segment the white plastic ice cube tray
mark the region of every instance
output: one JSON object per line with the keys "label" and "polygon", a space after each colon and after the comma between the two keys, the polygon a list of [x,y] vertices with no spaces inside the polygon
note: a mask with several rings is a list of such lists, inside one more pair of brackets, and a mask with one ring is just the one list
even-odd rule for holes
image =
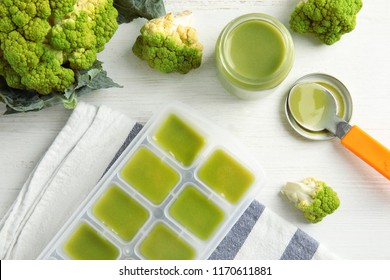
{"label": "white plastic ice cube tray", "polygon": [[41,254],[40,259],[207,259],[252,201],[264,183],[265,175],[260,165],[230,133],[212,124],[190,108],[180,103],[171,103],[153,116],[105,175],[80,207],[58,233]]}

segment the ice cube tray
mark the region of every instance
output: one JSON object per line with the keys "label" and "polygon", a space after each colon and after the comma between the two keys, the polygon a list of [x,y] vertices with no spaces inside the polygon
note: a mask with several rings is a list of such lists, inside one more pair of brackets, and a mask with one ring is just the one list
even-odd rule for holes
{"label": "ice cube tray", "polygon": [[186,105],[177,102],[166,105],[154,115],[96,186],[86,200],[63,227],[40,255],[39,259],[207,259],[252,201],[265,182],[265,174],[258,162],[230,133],[216,126]]}

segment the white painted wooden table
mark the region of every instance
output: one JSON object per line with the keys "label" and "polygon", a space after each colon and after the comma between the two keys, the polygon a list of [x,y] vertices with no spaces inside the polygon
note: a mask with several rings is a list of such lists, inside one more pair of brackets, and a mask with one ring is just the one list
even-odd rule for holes
{"label": "white painted wooden table", "polygon": [[[269,178],[268,182],[257,198],[261,202],[285,219],[301,228],[342,258],[351,259],[390,259],[390,182],[340,145],[337,139],[326,141],[310,141],[296,134],[289,126],[284,114],[283,103],[287,90],[296,79],[311,72],[323,72],[337,77],[350,89],[354,104],[352,123],[358,125],[386,146],[390,148],[390,20],[388,16],[390,9],[390,2],[386,0],[366,1],[358,17],[358,24],[353,32],[344,36],[341,41],[331,46],[322,45],[311,36],[293,35],[296,51],[294,66],[288,77],[273,94],[256,101],[242,101],[226,93],[217,79],[214,58],[214,45],[219,33],[226,23],[239,15],[250,12],[259,12],[271,14],[288,26],[289,15],[298,1],[268,0],[257,1],[253,0],[194,0],[190,1],[165,0],[166,10],[176,12],[188,9],[193,11],[199,36],[204,45],[204,57],[202,66],[186,75],[174,74],[165,75],[153,70],[132,54],[131,47],[145,20],[141,19],[121,26],[100,57],[110,77],[125,87],[121,89],[100,90],[82,98],[82,101],[97,105],[105,104],[141,122],[146,122],[162,103],[177,100],[186,103],[210,118],[215,123],[232,131],[256,156],[264,168]],[[72,112],[58,106],[38,112],[0,116],[0,218],[4,215],[17,195],[24,181],[63,126]],[[280,189],[287,180],[299,180],[309,175],[327,181],[340,195],[341,205],[337,212],[317,224],[308,224],[297,211],[280,196]],[[0,110],[4,111],[4,106],[0,104]]]}

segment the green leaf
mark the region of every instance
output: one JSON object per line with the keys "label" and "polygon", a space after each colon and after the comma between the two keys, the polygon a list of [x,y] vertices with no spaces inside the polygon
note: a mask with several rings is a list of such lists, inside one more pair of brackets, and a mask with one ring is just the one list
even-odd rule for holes
{"label": "green leaf", "polygon": [[74,109],[77,105],[77,101],[78,97],[94,90],[106,88],[121,87],[110,78],[107,75],[102,66],[102,62],[96,61],[94,65],[87,70],[75,72],[76,82],[72,85],[64,92],[55,92],[48,95],[41,95],[34,91],[22,90],[11,88],[6,85],[3,79],[0,79],[0,101],[5,102],[7,110],[4,114],[8,114],[21,112],[34,111],[40,110],[46,107],[57,105],[62,103],[65,108],[70,109]]}
{"label": "green leaf", "polygon": [[119,24],[128,23],[137,18],[142,17],[150,20],[154,18],[160,17],[166,14],[166,12],[163,0],[114,0],[114,6],[118,11],[119,14],[117,20]]}
{"label": "green leaf", "polygon": [[3,114],[8,114],[18,112],[39,110],[45,107],[44,102],[39,96],[39,95],[32,91],[23,90],[15,89],[3,85],[0,89],[0,101],[6,104],[6,112]]}

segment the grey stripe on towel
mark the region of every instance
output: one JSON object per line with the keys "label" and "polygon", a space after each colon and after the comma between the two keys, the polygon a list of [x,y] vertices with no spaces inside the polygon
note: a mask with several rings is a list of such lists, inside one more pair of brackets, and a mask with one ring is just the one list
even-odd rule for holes
{"label": "grey stripe on towel", "polygon": [[319,245],[319,243],[307,234],[298,228],[294,235],[290,241],[283,254],[281,257],[281,260],[310,260],[313,256],[317,249]]}
{"label": "grey stripe on towel", "polygon": [[[217,247],[208,259],[212,260],[233,260],[245,242],[247,238],[261,216],[265,208],[266,207],[256,200],[254,200],[225,237]],[[290,241],[281,257],[282,260],[312,259],[313,256],[319,246],[318,242],[298,228]],[[130,132],[127,138],[120,149],[119,149],[106,171],[108,170],[115,161],[142,129],[144,125],[137,123]]]}
{"label": "grey stripe on towel", "polygon": [[249,234],[261,215],[265,207],[257,201],[255,199],[250,205],[236,223],[231,230],[221,242],[209,258],[211,260],[233,260],[240,249],[245,242]]}

